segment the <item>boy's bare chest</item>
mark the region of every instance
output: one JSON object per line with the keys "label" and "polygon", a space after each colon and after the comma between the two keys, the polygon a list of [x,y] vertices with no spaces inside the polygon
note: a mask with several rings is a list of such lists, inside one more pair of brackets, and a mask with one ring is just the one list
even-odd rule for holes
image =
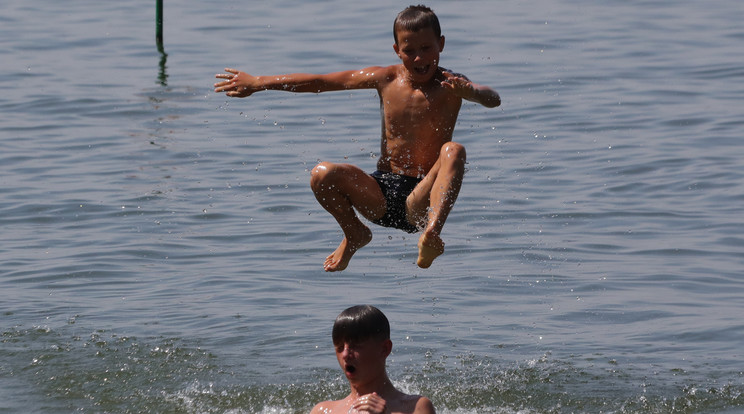
{"label": "boy's bare chest", "polygon": [[441,119],[441,114],[451,112],[456,106],[451,96],[442,88],[432,88],[428,90],[408,88],[398,88],[400,89],[389,91],[383,97],[384,112],[388,120],[394,120],[398,122],[417,122],[429,120]]}

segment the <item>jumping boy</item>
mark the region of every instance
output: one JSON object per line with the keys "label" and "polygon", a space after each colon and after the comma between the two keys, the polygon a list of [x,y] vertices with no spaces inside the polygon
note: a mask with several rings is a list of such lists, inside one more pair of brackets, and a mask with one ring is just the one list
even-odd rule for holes
{"label": "jumping boy", "polygon": [[400,64],[384,67],[375,67],[317,75],[299,73],[275,76],[255,76],[230,68],[225,69],[226,73],[215,75],[223,81],[215,83],[215,92],[224,92],[231,97],[246,97],[261,90],[281,90],[293,92],[320,92],[359,89],[376,89],[380,100],[382,121],[381,152],[375,172],[369,175],[354,165],[322,162],[311,171],[311,186],[317,200],[336,220],[345,235],[337,249],[326,258],[324,266],[325,271],[340,271],[345,269],[354,253],[372,240],[372,233],[356,214],[355,210],[372,222],[383,226],[399,228],[410,233],[422,230],[418,243],[417,265],[427,269],[436,257],[444,253],[444,243],[440,236],[445,221],[459,193],[464,173],[466,157],[465,148],[451,139],[463,98],[491,108],[500,105],[500,95],[489,87],[475,84],[463,75],[453,73],[439,66],[439,58],[445,43],[437,17],[432,10],[424,6],[411,6],[399,13],[394,22],[394,51],[401,60]]}
{"label": "jumping boy", "polygon": [[428,398],[416,395],[408,395],[396,389],[387,376],[385,362],[392,349],[389,323],[385,315],[377,308],[367,305],[360,305],[346,309],[336,318],[332,332],[332,338],[338,362],[350,383],[350,394],[342,400],[321,402],[314,407],[310,414],[359,413],[384,414],[432,414],[436,411]]}

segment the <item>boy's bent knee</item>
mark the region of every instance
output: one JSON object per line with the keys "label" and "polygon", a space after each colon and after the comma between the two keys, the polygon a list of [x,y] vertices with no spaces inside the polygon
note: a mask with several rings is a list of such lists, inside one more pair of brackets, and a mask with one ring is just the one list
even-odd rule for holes
{"label": "boy's bent knee", "polygon": [[446,159],[448,159],[454,162],[460,162],[464,163],[466,160],[466,151],[464,146],[456,142],[446,142],[442,147],[440,154]]}
{"label": "boy's bent knee", "polygon": [[333,170],[333,164],[328,162],[322,162],[318,164],[311,170],[311,176],[313,177],[327,174],[332,168]]}
{"label": "boy's bent knee", "polygon": [[329,162],[321,162],[312,169],[310,182],[312,188],[318,188],[323,185],[333,185],[338,178],[342,169],[340,164],[336,164]]}
{"label": "boy's bent knee", "polygon": [[326,162],[322,162],[317,165],[311,170],[311,179],[310,177],[311,186],[314,187],[319,184],[325,180],[329,172],[332,170],[333,166],[331,163]]}

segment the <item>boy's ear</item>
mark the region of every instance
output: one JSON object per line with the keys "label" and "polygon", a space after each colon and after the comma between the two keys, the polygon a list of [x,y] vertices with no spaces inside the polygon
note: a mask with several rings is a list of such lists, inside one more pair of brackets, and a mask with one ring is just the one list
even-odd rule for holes
{"label": "boy's ear", "polygon": [[393,46],[393,48],[397,56],[400,57],[399,47],[397,43],[394,43]]}
{"label": "boy's ear", "polygon": [[445,44],[445,37],[442,35],[439,40],[439,46],[440,52],[442,52]]}
{"label": "boy's ear", "polygon": [[382,347],[382,351],[385,358],[387,358],[390,354],[392,350],[392,341],[389,339],[387,339],[383,341]]}

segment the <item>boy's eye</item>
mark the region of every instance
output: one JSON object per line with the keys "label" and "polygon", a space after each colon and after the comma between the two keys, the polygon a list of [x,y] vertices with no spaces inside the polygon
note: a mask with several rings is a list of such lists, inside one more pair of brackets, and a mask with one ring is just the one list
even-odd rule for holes
{"label": "boy's eye", "polygon": [[348,347],[348,349],[352,350],[358,347],[358,343],[356,342],[345,342],[347,343],[340,344],[335,346],[336,352],[341,353],[345,350],[344,349]]}

